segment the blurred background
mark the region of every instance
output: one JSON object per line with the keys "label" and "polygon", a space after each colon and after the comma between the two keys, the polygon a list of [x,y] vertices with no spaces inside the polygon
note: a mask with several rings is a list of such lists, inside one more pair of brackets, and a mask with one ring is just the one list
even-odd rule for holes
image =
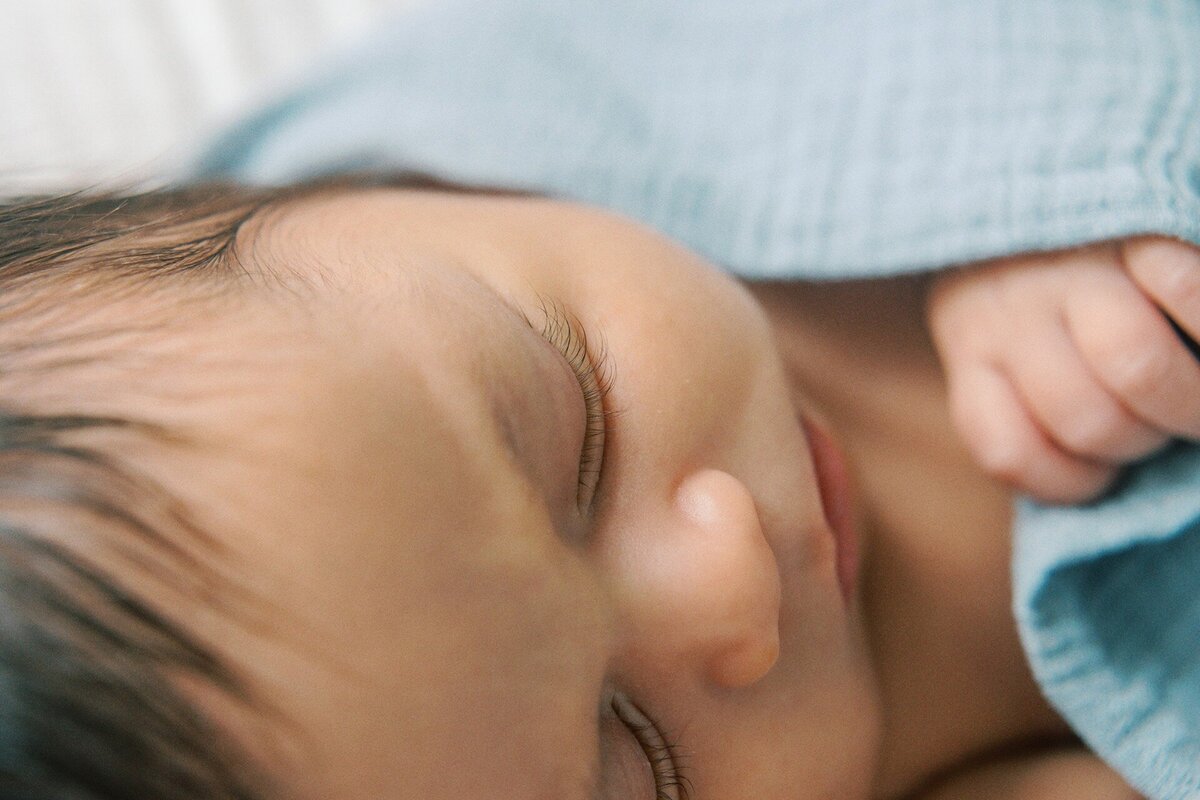
{"label": "blurred background", "polygon": [[0,0],[0,194],[79,187],[99,182],[133,184],[148,183],[180,163],[197,138],[225,123],[265,96],[295,80],[310,64],[369,30],[382,15],[414,7],[426,0]]}

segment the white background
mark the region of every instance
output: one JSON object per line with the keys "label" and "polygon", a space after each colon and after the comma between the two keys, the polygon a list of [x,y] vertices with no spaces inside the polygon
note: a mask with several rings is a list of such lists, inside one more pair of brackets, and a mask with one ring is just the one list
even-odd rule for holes
{"label": "white background", "polygon": [[415,5],[418,0],[0,0],[0,195],[105,183],[130,184],[153,182],[188,152],[188,145],[293,78],[315,59],[363,34],[381,15]]}

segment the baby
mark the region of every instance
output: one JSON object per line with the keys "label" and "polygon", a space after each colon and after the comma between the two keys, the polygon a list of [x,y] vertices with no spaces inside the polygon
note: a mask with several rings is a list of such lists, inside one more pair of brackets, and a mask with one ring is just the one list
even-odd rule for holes
{"label": "baby", "polygon": [[7,207],[0,217],[3,473],[0,774],[6,798],[559,798],[563,800],[1133,797],[1131,789],[1080,744],[1039,694],[1022,656],[1009,609],[1009,483],[1051,500],[1083,500],[1103,490],[1123,464],[1200,428],[1200,369],[1174,329],[1200,334],[1200,255],[1178,241],[1150,238],[1014,259],[937,278],[835,284],[737,283],[656,233],[602,211],[515,193],[327,182],[274,191],[217,186],[131,197],[53,199]]}

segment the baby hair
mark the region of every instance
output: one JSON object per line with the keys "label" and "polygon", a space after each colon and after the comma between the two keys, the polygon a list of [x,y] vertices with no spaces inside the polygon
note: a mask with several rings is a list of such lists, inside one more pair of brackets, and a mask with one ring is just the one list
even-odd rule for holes
{"label": "baby hair", "polygon": [[131,586],[127,569],[118,577],[89,553],[102,529],[128,552],[141,552],[141,567],[187,591],[208,570],[203,554],[215,546],[164,488],[126,462],[112,443],[124,437],[170,438],[171,432],[139,419],[88,410],[86,381],[68,381],[69,395],[48,407],[37,398],[94,359],[117,356],[118,345],[97,349],[106,333],[78,324],[85,311],[116,295],[177,290],[186,284],[219,290],[238,271],[238,231],[257,213],[297,192],[212,185],[134,194],[75,194],[17,199],[0,206],[0,796],[25,800],[266,798],[269,781],[180,687],[185,682],[217,691],[238,702],[253,702],[248,689],[225,661]]}
{"label": "baby hair", "polygon": [[[523,194],[499,189],[450,184],[419,173],[329,175],[289,186],[257,188],[219,182],[136,193],[92,192],[21,198],[0,204],[0,796],[33,800],[257,799],[278,795],[267,773],[195,701],[195,691],[218,696],[269,717],[271,713],[223,657],[144,595],[144,584],[155,583],[225,614],[240,614],[237,586],[224,579],[219,545],[162,484],[126,456],[129,442],[181,444],[181,432],[96,402],[103,391],[86,376],[98,363],[116,365],[134,390],[153,363],[143,346],[157,335],[211,323],[204,300],[235,297],[250,284],[273,284],[270,265],[243,263],[244,240],[268,230],[272,213],[316,195],[382,187],[490,194]],[[93,556],[97,540],[120,555],[120,570]],[[136,319],[118,309],[143,308]]]}

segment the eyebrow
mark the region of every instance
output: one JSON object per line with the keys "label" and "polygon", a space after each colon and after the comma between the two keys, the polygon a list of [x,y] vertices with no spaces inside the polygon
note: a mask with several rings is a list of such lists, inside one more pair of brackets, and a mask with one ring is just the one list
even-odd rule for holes
{"label": "eyebrow", "polygon": [[[519,322],[521,328],[534,329],[530,319],[513,299],[502,293],[481,279],[468,269],[463,268],[458,270],[468,281],[471,285],[483,291],[486,296],[500,306],[514,321]],[[472,355],[472,367],[483,367],[488,366],[481,358],[482,350],[475,350]]]}
{"label": "eyebrow", "polygon": [[455,271],[465,278],[475,287],[481,290],[491,298],[496,301],[523,323],[529,323],[528,318],[516,303],[509,297],[502,293],[480,278],[472,270],[460,266]]}

